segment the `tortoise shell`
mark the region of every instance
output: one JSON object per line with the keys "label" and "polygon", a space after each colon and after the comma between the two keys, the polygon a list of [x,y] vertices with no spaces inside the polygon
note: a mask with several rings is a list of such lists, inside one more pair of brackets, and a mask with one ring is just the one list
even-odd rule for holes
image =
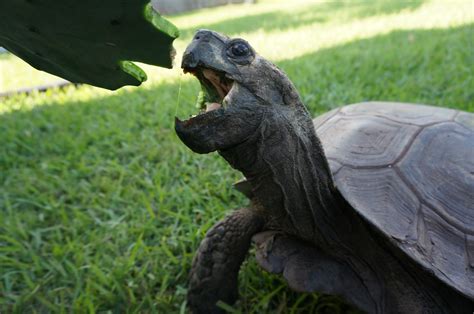
{"label": "tortoise shell", "polygon": [[314,124],[327,156],[336,186],[352,207],[407,255],[447,284],[469,297],[474,299],[474,114],[443,108],[400,103],[370,102],[346,106],[329,112],[315,119]]}

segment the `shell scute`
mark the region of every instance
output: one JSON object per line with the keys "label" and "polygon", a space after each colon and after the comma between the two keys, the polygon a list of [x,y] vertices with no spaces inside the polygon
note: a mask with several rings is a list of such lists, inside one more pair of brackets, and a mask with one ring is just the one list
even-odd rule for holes
{"label": "shell scute", "polygon": [[389,102],[368,102],[364,103],[346,106],[341,109],[342,113],[350,116],[361,115],[373,115],[383,117],[390,120],[407,124],[411,124],[421,126],[432,124],[452,119],[456,116],[456,111],[448,108],[436,108],[435,112],[430,109],[434,107],[423,105],[416,105],[415,109],[412,104]]}
{"label": "shell scute", "polygon": [[365,117],[362,119],[356,119],[340,115],[336,115],[328,120],[324,125],[317,130],[317,134],[321,138],[333,137],[338,139],[335,141],[326,141],[323,146],[326,153],[329,158],[336,160],[340,163],[354,167],[373,167],[393,164],[404,148],[412,139],[419,129],[418,127],[410,125],[406,126],[402,124],[377,117]]}

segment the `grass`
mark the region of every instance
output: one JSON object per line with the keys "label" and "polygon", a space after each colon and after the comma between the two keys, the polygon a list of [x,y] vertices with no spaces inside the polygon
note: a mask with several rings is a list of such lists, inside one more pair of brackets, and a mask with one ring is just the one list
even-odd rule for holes
{"label": "grass", "polygon": [[63,80],[60,78],[42,71],[38,71],[34,69],[23,60],[9,54],[0,54],[0,67],[1,71],[0,76],[0,93],[15,90],[21,88],[33,87],[40,85],[46,85],[61,81]]}
{"label": "grass", "polygon": [[[207,230],[230,210],[246,204],[245,198],[234,191],[230,185],[241,177],[215,154],[195,155],[181,144],[174,133],[172,124],[174,115],[185,117],[195,111],[193,105],[199,88],[198,83],[177,69],[170,71],[144,66],[152,79],[140,88],[127,88],[114,92],[83,86],[0,99],[0,312],[134,312],[181,313],[185,311],[186,280],[194,252]],[[195,29],[205,27],[248,39],[261,54],[276,62],[293,80],[309,108],[315,115],[341,105],[368,100],[392,100],[433,104],[474,112],[474,86],[472,70],[474,66],[472,1],[395,1],[319,2],[298,0],[294,1],[262,1],[253,6],[238,6],[208,9],[171,18],[184,32],[176,46],[180,55]],[[331,297],[291,292],[279,277],[262,273],[251,255],[241,271],[240,284],[241,300],[232,309],[246,313],[324,313],[347,312],[347,308]],[[18,87],[31,80],[13,57],[1,56],[3,87]],[[11,74],[3,75],[8,67]]]}

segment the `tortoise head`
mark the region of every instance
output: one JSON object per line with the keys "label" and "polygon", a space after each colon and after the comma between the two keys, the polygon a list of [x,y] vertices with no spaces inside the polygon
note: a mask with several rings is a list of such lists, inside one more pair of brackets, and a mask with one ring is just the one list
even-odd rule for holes
{"label": "tortoise head", "polygon": [[[184,71],[194,74],[201,83],[203,96],[199,101],[201,108],[200,114],[185,121],[176,120],[175,128],[180,139],[196,153],[208,153],[216,150],[234,168],[242,172],[250,184],[250,193],[266,211],[266,216],[276,228],[298,233],[303,239],[311,239],[316,229],[314,220],[310,219],[312,211],[308,211],[307,201],[300,201],[310,199],[314,208],[331,208],[334,190],[329,167],[322,147],[314,129],[313,123],[294,86],[283,72],[273,64],[257,54],[244,39],[232,39],[212,31],[202,30],[197,32],[193,40],[184,53],[182,65]],[[287,207],[291,203],[291,212]]]}
{"label": "tortoise head", "polygon": [[196,34],[184,53],[182,64],[185,73],[192,73],[200,80],[202,90],[198,102],[201,109],[199,114],[187,120],[182,121],[176,118],[175,128],[178,135],[183,142],[196,153],[207,153],[218,150],[222,151],[239,145],[256,136],[261,128],[264,121],[274,121],[265,128],[266,132],[281,129],[281,123],[297,123],[300,119],[296,118],[295,112],[307,114],[293,85],[282,71],[270,62],[258,55],[248,42],[242,39],[231,38],[209,30],[200,30]]}

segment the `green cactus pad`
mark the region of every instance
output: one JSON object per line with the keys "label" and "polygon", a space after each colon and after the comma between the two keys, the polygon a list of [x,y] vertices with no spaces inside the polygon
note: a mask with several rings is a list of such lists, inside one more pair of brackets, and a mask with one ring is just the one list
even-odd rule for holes
{"label": "green cactus pad", "polygon": [[76,83],[85,83],[113,90],[126,85],[139,85],[147,79],[144,71],[130,61],[135,61],[171,68],[174,51],[172,45],[173,40],[180,35],[177,28],[154,11],[148,0],[126,0],[122,1],[112,0],[1,0],[0,5],[0,45],[21,58],[37,69],[51,73]]}

